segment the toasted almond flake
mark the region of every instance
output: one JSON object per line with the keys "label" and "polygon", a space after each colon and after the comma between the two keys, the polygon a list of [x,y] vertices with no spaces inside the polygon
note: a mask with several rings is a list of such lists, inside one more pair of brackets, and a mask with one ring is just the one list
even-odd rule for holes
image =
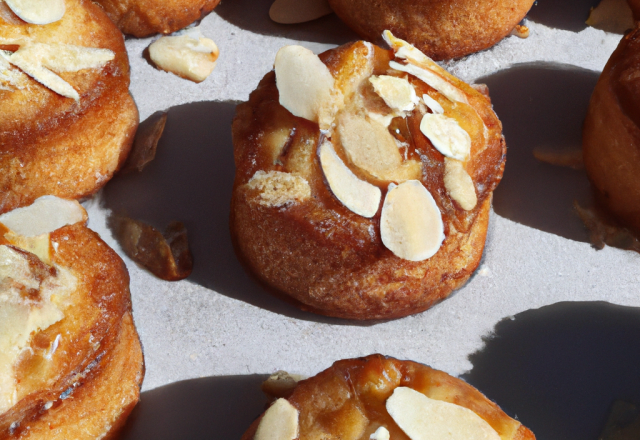
{"label": "toasted almond flake", "polygon": [[422,261],[431,257],[438,251],[444,239],[444,227],[440,211],[429,191],[418,180],[409,180],[397,185],[391,183],[382,208],[380,224],[382,243],[398,257],[411,261]]}
{"label": "toasted almond flake", "polygon": [[177,36],[163,36],[149,46],[149,54],[152,61],[161,69],[197,83],[201,82],[209,76],[214,69],[219,55],[218,47],[212,40],[204,37],[199,28],[195,27]]}
{"label": "toasted almond flake", "polygon": [[398,112],[412,111],[419,100],[412,85],[406,79],[385,75],[379,76],[371,76],[369,79],[375,91],[385,102],[390,108]]}
{"label": "toasted almond flake", "polygon": [[36,236],[26,237],[16,234],[12,231],[10,231],[3,236],[10,244],[34,254],[45,263],[50,264],[51,260],[51,254],[52,248],[50,238],[50,233],[44,233]]}
{"label": "toasted almond flake", "polygon": [[374,433],[370,435],[370,440],[390,440],[390,434],[387,428],[383,426],[380,426]]}
{"label": "toasted almond flake", "polygon": [[444,114],[444,110],[443,108],[437,101],[426,94],[423,94],[423,100],[425,104],[433,113],[438,114]]}
{"label": "toasted almond flake", "polygon": [[299,414],[298,410],[285,399],[281,398],[275,401],[264,414],[255,433],[254,440],[295,440],[298,436],[298,423]]}
{"label": "toasted almond flake", "polygon": [[626,0],[602,0],[596,7],[592,9],[588,18],[586,24],[595,28],[609,32],[623,34],[626,30],[634,28],[633,13]]}
{"label": "toasted almond flake", "polygon": [[309,198],[311,194],[310,186],[306,180],[300,176],[288,173],[277,171],[272,171],[266,172],[262,170],[258,170],[246,184],[246,188],[258,190],[257,203],[263,206],[272,207],[281,207],[291,203],[303,201]]}
{"label": "toasted almond flake", "polygon": [[278,51],[274,64],[280,104],[296,116],[318,123],[321,129],[326,129],[330,128],[336,113],[343,103],[343,96],[335,87],[335,81],[326,65],[312,51],[300,46],[285,46]]}
{"label": "toasted almond flake", "polygon": [[322,168],[330,188],[335,196],[346,207],[353,212],[364,217],[369,218],[373,217],[378,210],[381,198],[381,192],[379,188],[369,183],[358,178],[343,162],[337,154],[333,146],[330,142],[326,141],[319,147],[319,157]]}
{"label": "toasted almond flake", "polygon": [[445,188],[450,197],[459,204],[462,209],[469,211],[475,208],[477,204],[477,196],[474,184],[471,177],[464,168],[462,162],[446,157],[445,161],[444,182]]}
{"label": "toasted almond flake", "polygon": [[530,31],[528,27],[523,25],[516,25],[513,30],[512,30],[510,35],[515,36],[519,38],[524,39],[528,38],[530,34]]}
{"label": "toasted almond flake", "polygon": [[332,13],[332,10],[327,0],[275,0],[272,5],[269,11],[269,15],[272,20],[278,23],[285,24],[292,24],[301,23],[313,20]]}
{"label": "toasted almond flake", "polygon": [[434,114],[426,113],[421,120],[420,128],[421,132],[428,138],[437,150],[445,156],[462,161],[468,160],[470,154],[471,144],[471,139],[468,133],[462,129],[456,120],[440,114]]}
{"label": "toasted almond flake", "polygon": [[86,221],[87,217],[86,212],[82,206],[75,200],[68,200],[52,196],[42,196],[35,201],[32,205],[16,209],[7,213],[0,215],[0,223],[16,234],[27,237],[33,237],[52,232],[64,226]]}
{"label": "toasted almond flake", "polygon": [[388,65],[393,69],[411,74],[439,92],[453,102],[459,102],[468,103],[468,100],[462,91],[434,72],[417,66],[413,64],[408,64],[404,65],[392,60]]}
{"label": "toasted almond flake", "polygon": [[60,20],[63,16],[65,12],[65,4],[64,0],[5,0],[5,2],[14,13],[21,19],[28,23],[32,24],[43,25],[52,23]]}
{"label": "toasted almond flake", "polygon": [[500,440],[500,436],[487,422],[470,409],[448,402],[432,399],[419,392],[407,387],[397,387],[386,403],[387,410],[393,419],[411,440]]}

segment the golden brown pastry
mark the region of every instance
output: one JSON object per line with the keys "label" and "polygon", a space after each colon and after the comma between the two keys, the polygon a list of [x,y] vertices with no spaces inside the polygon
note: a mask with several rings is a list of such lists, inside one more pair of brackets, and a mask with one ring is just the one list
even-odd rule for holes
{"label": "golden brown pastry", "polygon": [[495,404],[470,385],[441,371],[410,361],[401,361],[376,354],[362,358],[337,361],[330,368],[309,379],[299,382],[290,397],[277,399],[271,406],[245,433],[241,440],[263,440],[268,439],[287,440],[330,439],[353,440],[420,440],[445,438],[459,440],[534,440],[534,434],[519,422],[510,418]]}
{"label": "golden brown pastry", "polygon": [[23,21],[4,3],[0,3],[0,168],[0,213],[29,204],[42,195],[53,194],[67,198],[78,198],[91,195],[106,183],[126,158],[138,123],[137,108],[129,92],[129,65],[122,35],[100,8],[88,0],[65,0],[61,19],[45,24],[33,24]]}
{"label": "golden brown pastry", "polygon": [[618,47],[611,56],[600,77],[593,93],[584,125],[583,136],[583,152],[585,167],[599,201],[619,220],[627,226],[640,232],[640,29],[636,29],[623,37]]}
{"label": "golden brown pastry", "polygon": [[96,0],[122,32],[137,37],[144,37],[158,33],[167,34],[177,31],[202,18],[214,9],[221,0]]}
{"label": "golden brown pastry", "polygon": [[384,0],[373,2],[365,0],[329,0],[330,5],[338,16],[349,26],[368,41],[379,42],[381,33],[386,29],[390,30],[397,36],[411,43],[426,54],[436,60],[458,58],[491,47],[508,35],[525,16],[533,4],[535,0],[488,0],[482,1],[460,0]]}
{"label": "golden brown pastry", "polygon": [[636,21],[640,19],[640,0],[627,0],[627,2],[631,9],[633,14],[634,20],[637,20]]}
{"label": "golden brown pastry", "polygon": [[259,279],[276,291],[291,297],[298,306],[321,314],[354,319],[396,318],[425,310],[464,284],[479,264],[484,245],[492,195],[502,176],[506,149],[500,123],[487,96],[449,74],[415,48],[387,32],[386,37],[393,49],[385,50],[364,42],[354,42],[317,56],[298,46],[283,47],[276,57],[275,72],[268,73],[246,103],[239,105],[232,127],[236,168],[231,217],[231,232],[239,256]]}
{"label": "golden brown pastry", "polygon": [[86,214],[77,202],[64,200],[49,196],[38,199],[33,205],[0,216],[0,439],[74,440],[108,438],[118,430],[138,400],[144,369],[141,347],[132,319],[128,274],[123,262],[94,232],[85,227]]}

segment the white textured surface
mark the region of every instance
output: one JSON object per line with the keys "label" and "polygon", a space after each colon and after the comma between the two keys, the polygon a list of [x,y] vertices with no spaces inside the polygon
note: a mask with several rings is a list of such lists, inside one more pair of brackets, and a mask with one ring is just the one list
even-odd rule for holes
{"label": "white textured surface", "polygon": [[[610,248],[596,252],[588,244],[572,241],[518,224],[494,214],[491,219],[488,241],[481,268],[465,287],[429,311],[402,319],[373,325],[333,324],[321,319],[297,319],[281,315],[213,291],[189,281],[170,283],[156,279],[123,256],[130,271],[135,319],[143,342],[147,368],[144,390],[180,380],[208,376],[267,373],[280,369],[312,376],[336,360],[378,352],[423,362],[457,376],[472,367],[466,357],[482,346],[482,336],[487,335],[498,321],[522,311],[565,300],[606,300],[617,304],[640,306],[637,288],[640,282],[640,255]],[[212,75],[201,84],[194,84],[153,68],[141,56],[152,39],[126,41],[131,61],[132,83],[131,89],[143,119],[155,111],[191,101],[224,101],[245,100],[272,65],[277,49],[286,44],[301,44],[317,52],[330,48],[331,44],[297,41],[249,32],[228,22],[215,12],[201,22],[204,35],[214,40],[220,48],[220,58]],[[468,81],[521,62],[552,60],[600,71],[621,37],[591,29],[576,33],[552,29],[530,22],[531,36],[526,41],[511,36],[492,49],[448,64],[449,68]],[[96,198],[87,203],[91,227],[122,254],[105,225],[106,212]]]}

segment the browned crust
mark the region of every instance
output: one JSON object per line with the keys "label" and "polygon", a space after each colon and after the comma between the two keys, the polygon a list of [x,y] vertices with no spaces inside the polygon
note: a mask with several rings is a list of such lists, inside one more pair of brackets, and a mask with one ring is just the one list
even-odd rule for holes
{"label": "browned crust", "polygon": [[375,43],[381,43],[381,32],[388,29],[395,35],[413,44],[429,56],[437,60],[456,58],[491,47],[510,33],[515,26],[523,19],[533,4],[535,0],[486,0],[482,1],[462,0],[382,0],[373,2],[366,0],[329,0],[330,5],[340,18],[364,38]]}
{"label": "browned crust", "polygon": [[583,150],[585,169],[595,189],[598,198],[621,222],[630,227],[640,231],[640,133],[638,113],[640,115],[640,82],[636,77],[640,69],[640,30],[636,29],[622,39],[604,69],[594,90],[584,124],[583,137]]}
{"label": "browned crust", "polygon": [[0,20],[0,34],[6,39],[19,39],[28,36],[39,42],[69,44],[110,49],[116,54],[115,59],[100,69],[88,69],[77,72],[60,73],[61,77],[70,83],[80,94],[79,102],[61,96],[41,85],[30,77],[26,77],[26,88],[0,91],[0,170],[0,212],[5,212],[20,206],[28,205],[41,195],[52,194],[67,198],[81,198],[92,194],[105,184],[125,159],[129,151],[138,122],[137,108],[129,92],[129,65],[122,35],[100,8],[87,0],[68,0],[66,4],[67,11],[60,22],[44,26],[8,23]]}
{"label": "browned crust", "polygon": [[[309,155],[314,155],[319,136],[317,125],[293,116],[279,105],[274,72],[266,75],[247,103],[239,105],[233,124],[233,132],[236,173],[231,210],[231,234],[238,254],[248,268],[264,283],[293,298],[301,308],[326,315],[354,319],[380,319],[395,318],[426,310],[464,284],[478,266],[482,254],[488,223],[492,192],[500,180],[504,166],[506,146],[501,135],[501,125],[486,97],[460,81],[455,84],[467,94],[470,104],[487,125],[489,142],[485,149],[474,145],[469,166],[472,177],[478,188],[479,204],[473,211],[464,211],[452,202],[444,189],[442,180],[444,164],[440,153],[424,162],[423,184],[430,190],[443,214],[447,237],[437,255],[420,263],[400,259],[383,246],[379,233],[379,217],[366,219],[353,213],[334,200],[326,185],[317,159],[310,160],[310,171],[305,175],[312,189],[312,198],[279,208],[267,207],[252,202],[256,195],[245,185],[257,170],[273,170],[275,162],[269,153],[268,134],[291,125],[295,132],[291,141],[308,143]],[[342,55],[350,53],[355,45],[347,45],[320,56],[333,69]],[[408,119],[408,124],[419,124],[419,117]],[[430,145],[424,149],[434,150]]]}
{"label": "browned crust", "polygon": [[633,16],[636,21],[640,19],[640,0],[626,0],[629,5],[633,13]]}
{"label": "browned crust", "polygon": [[[385,425],[391,432],[391,438],[403,439],[407,438],[384,409],[385,402],[396,387],[403,386],[412,388],[431,398],[445,401],[465,407],[473,411],[493,427],[503,440],[534,440],[535,436],[529,429],[507,415],[493,402],[472,386],[461,380],[442,372],[412,361],[401,361],[375,354],[363,358],[343,360],[335,362],[332,367],[309,379],[300,382],[288,400],[299,412],[300,439],[313,438],[323,435],[333,438],[355,439],[359,437],[348,434],[352,419],[348,414],[354,414],[353,408],[357,408],[357,412],[365,415],[369,421]],[[241,440],[251,440],[255,434],[260,418],[248,428]],[[363,438],[368,438],[367,431]]]}
{"label": "browned crust", "polygon": [[[24,431],[27,426],[37,426],[44,415],[48,413],[44,410],[46,402],[54,402],[54,408],[65,406],[75,399],[75,393],[86,385],[90,389],[94,386],[88,378],[101,374],[102,369],[106,369],[115,347],[121,343],[131,348],[131,365],[138,363],[138,381],[136,387],[126,386],[138,393],[143,373],[137,336],[133,337],[129,328],[121,336],[121,328],[127,327],[131,308],[128,273],[120,257],[102,241],[97,234],[80,224],[64,227],[51,234],[51,240],[59,247],[52,257],[54,263],[60,267],[69,268],[77,279],[78,284],[70,299],[72,303],[64,310],[65,318],[37,334],[31,344],[33,355],[22,360],[17,373],[20,385],[19,393],[24,396],[12,409],[0,415],[0,439],[13,438]],[[58,334],[62,336],[58,348],[50,361],[43,361],[43,357]],[[70,398],[65,400],[59,397],[67,390],[74,390]]]}
{"label": "browned crust", "polygon": [[159,33],[168,34],[183,28],[205,16],[215,8],[220,0],[165,0],[161,1],[153,0],[96,0],[104,9],[107,14],[122,32],[140,38]]}

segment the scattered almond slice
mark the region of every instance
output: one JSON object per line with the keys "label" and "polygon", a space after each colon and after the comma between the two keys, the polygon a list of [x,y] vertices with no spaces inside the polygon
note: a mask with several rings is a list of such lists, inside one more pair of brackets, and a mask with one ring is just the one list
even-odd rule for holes
{"label": "scattered almond slice", "polygon": [[398,112],[412,111],[419,100],[412,85],[406,79],[385,75],[379,76],[371,76],[369,79],[375,91],[385,102],[390,108]]}
{"label": "scattered almond slice", "polygon": [[467,211],[474,209],[477,204],[477,196],[474,184],[471,177],[464,168],[462,162],[446,157],[445,161],[444,182],[445,188],[450,197],[459,204],[461,208]]}
{"label": "scattered almond slice", "polygon": [[403,161],[395,139],[386,127],[375,120],[368,120],[362,116],[343,112],[339,116],[337,122],[337,131],[341,144],[352,163],[361,169],[382,180],[392,180],[397,182],[419,178],[423,167],[420,162],[413,160]]}
{"label": "scattered almond slice", "polygon": [[423,94],[423,100],[426,106],[435,114],[444,114],[444,110],[443,108],[437,101],[426,94]]}
{"label": "scattered almond slice", "polygon": [[60,20],[64,16],[65,10],[65,4],[64,0],[4,0],[11,10],[21,19],[27,23],[41,25],[49,24]]}
{"label": "scattered almond slice", "polygon": [[594,8],[592,8],[586,24],[598,29],[609,32],[623,34],[625,31],[634,27],[633,13],[626,0],[603,0]]}
{"label": "scattered almond slice", "polygon": [[294,24],[307,22],[329,14],[333,12],[327,0],[275,0],[272,5],[269,11],[269,15],[272,20],[278,23],[285,24]]}
{"label": "scattered almond slice", "polygon": [[386,403],[387,410],[393,419],[411,440],[500,440],[499,434],[483,419],[470,409],[448,402],[432,399],[419,392],[407,387],[397,387]]}
{"label": "scattered almond slice", "polygon": [[274,402],[264,414],[255,433],[254,440],[294,440],[298,438],[299,424],[298,419],[299,415],[299,411],[285,399],[281,398]]}
{"label": "scattered almond slice", "polygon": [[383,426],[380,426],[374,433],[370,435],[370,440],[390,440],[390,434],[387,428]]}
{"label": "scattered almond slice", "polygon": [[510,35],[515,36],[519,38],[524,39],[528,38],[530,34],[530,30],[527,26],[521,25],[516,25],[512,31],[511,31]]}
{"label": "scattered almond slice", "polygon": [[333,146],[330,142],[326,141],[319,147],[319,157],[322,168],[330,188],[338,200],[351,211],[366,218],[372,218],[377,212],[380,204],[381,196],[381,192],[379,188],[369,183],[358,178],[343,162],[335,151]]}
{"label": "scattered almond slice", "polygon": [[468,133],[462,129],[456,120],[440,114],[434,114],[426,113],[421,120],[420,128],[421,132],[427,137],[438,151],[447,157],[462,161],[466,161],[470,157],[471,139]]}
{"label": "scattered almond slice", "polygon": [[[47,264],[51,264],[51,251],[52,249],[50,237],[50,233],[45,233],[35,236],[29,237],[25,237],[17,234],[12,231],[8,230],[3,234],[4,239],[10,244],[33,254],[37,256],[42,261]],[[0,224],[0,229],[3,227]],[[0,234],[2,234],[1,229]]]}
{"label": "scattered almond slice", "polygon": [[161,69],[197,83],[204,81],[214,69],[219,55],[218,47],[212,40],[204,37],[199,28],[195,27],[178,36],[163,36],[149,46],[149,54],[152,61]]}
{"label": "scattered almond slice", "polygon": [[115,237],[129,257],[146,268],[159,278],[168,281],[178,281],[187,277],[191,274],[193,267],[193,262],[189,247],[186,228],[182,222],[171,222],[163,234],[154,227],[143,222],[126,217],[112,216],[109,221]]}
{"label": "scattered almond slice", "polygon": [[281,207],[291,203],[304,201],[311,196],[311,190],[309,184],[303,177],[293,174],[277,171],[272,171],[266,172],[262,170],[258,170],[245,186],[250,189],[254,189],[258,191],[257,203],[263,206],[270,207]]}
{"label": "scattered almond slice", "polygon": [[75,200],[68,200],[49,195],[38,198],[34,203],[29,206],[15,209],[7,213],[0,215],[0,223],[5,226],[14,233],[26,237],[33,237],[52,232],[64,226],[87,221],[87,214],[83,207]]}
{"label": "scattered almond slice", "polygon": [[343,104],[342,94],[335,87],[335,81],[326,65],[312,51],[300,46],[285,46],[278,51],[274,64],[280,104],[294,115],[318,123],[321,129],[326,129],[330,128],[336,113]]}
{"label": "scattered almond slice", "polygon": [[546,146],[538,146],[533,149],[533,154],[536,159],[542,162],[557,166],[569,167],[575,169],[583,169],[584,165],[582,149],[580,147],[559,149]]}
{"label": "scattered almond slice", "polygon": [[163,133],[168,115],[168,111],[157,111],[140,124],[136,132],[131,151],[121,171],[123,173],[130,172],[136,170],[140,173],[155,157],[158,143]]}
{"label": "scattered almond slice", "polygon": [[423,261],[434,255],[440,247],[444,239],[444,227],[441,214],[435,201],[427,189],[418,180],[410,180],[397,185],[391,183],[383,205],[380,223],[382,243],[398,257],[411,261]]}

